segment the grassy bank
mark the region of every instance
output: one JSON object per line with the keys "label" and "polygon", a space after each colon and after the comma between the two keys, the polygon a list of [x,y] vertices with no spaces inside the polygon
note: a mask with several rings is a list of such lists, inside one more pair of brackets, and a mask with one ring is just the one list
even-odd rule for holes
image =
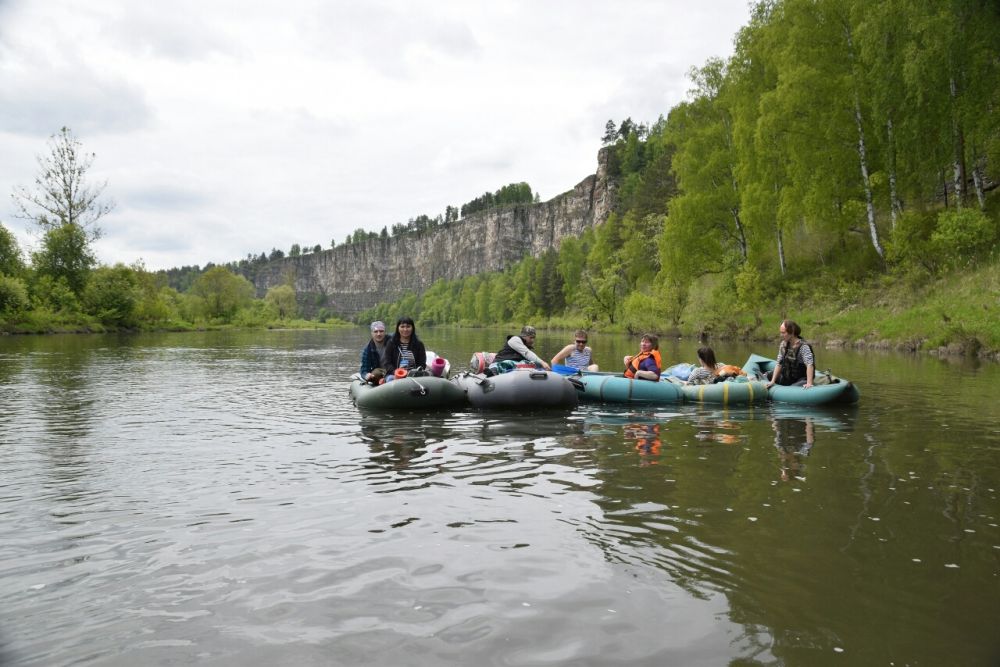
{"label": "grassy bank", "polygon": [[873,347],[955,354],[979,355],[996,359],[1000,357],[1000,265],[994,264],[958,274],[947,275],[936,279],[888,278],[859,290],[856,296],[839,302],[815,303],[799,318],[813,337],[850,346]]}
{"label": "grassy bank", "polygon": [[[905,276],[882,276],[872,283],[846,283],[820,290],[810,290],[803,284],[791,284],[781,303],[765,302],[754,312],[738,309],[718,297],[718,285],[708,278],[685,308],[678,324],[666,324],[662,317],[642,322],[626,318],[611,325],[595,325],[582,316],[567,316],[538,321],[537,326],[551,329],[570,330],[580,327],[595,331],[634,333],[645,331],[694,339],[773,341],[781,319],[793,319],[800,324],[807,339],[826,346],[889,349],[957,355],[970,355],[1000,360],[1000,262],[938,277],[909,275]],[[509,328],[519,327],[521,323],[510,323]]]}

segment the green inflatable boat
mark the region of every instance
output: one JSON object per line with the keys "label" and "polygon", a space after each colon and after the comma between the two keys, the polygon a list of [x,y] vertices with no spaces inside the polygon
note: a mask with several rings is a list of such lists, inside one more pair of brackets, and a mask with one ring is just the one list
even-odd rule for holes
{"label": "green inflatable boat", "polygon": [[360,408],[382,410],[428,410],[461,407],[468,403],[465,392],[447,379],[434,376],[406,377],[390,381],[380,385],[371,385],[356,374],[352,379],[349,392],[356,405]]}
{"label": "green inflatable boat", "polygon": [[[857,403],[860,397],[860,392],[854,383],[818,370],[815,372],[814,385],[808,389],[802,386],[787,386],[775,385],[768,389],[769,397],[772,401],[814,406]],[[750,378],[768,382],[776,364],[774,359],[752,354],[742,368]]]}
{"label": "green inflatable boat", "polygon": [[729,380],[713,384],[695,385],[682,385],[681,390],[686,401],[694,403],[728,405],[734,406],[766,403],[769,397],[766,383],[762,381],[742,379],[744,380]]}
{"label": "green inflatable boat", "polygon": [[579,380],[584,387],[580,391],[580,399],[586,401],[620,403],[671,404],[683,402],[683,395],[679,385],[663,380],[657,382],[627,378],[621,373],[582,371]]}

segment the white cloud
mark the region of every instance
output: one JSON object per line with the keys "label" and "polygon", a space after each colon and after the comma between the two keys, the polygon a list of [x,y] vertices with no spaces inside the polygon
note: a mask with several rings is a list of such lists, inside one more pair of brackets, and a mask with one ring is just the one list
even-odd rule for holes
{"label": "white cloud", "polygon": [[0,4],[0,207],[0,220],[25,237],[6,196],[17,185],[30,185],[47,137],[66,124],[96,157],[92,178],[109,182],[107,192],[119,205],[104,221],[105,236],[96,247],[102,262],[145,260],[151,268],[229,261],[277,247],[339,243],[357,227],[377,230],[422,214],[435,215],[513,181],[527,181],[545,200],[568,189],[596,168],[596,155],[607,119],[653,122],[681,99],[690,86],[685,73],[710,57],[730,54],[733,36],[748,15],[744,0],[728,0],[695,7],[679,0],[606,2],[555,0],[542,2],[406,1],[177,2],[162,6],[113,0],[33,2],[9,0]]}

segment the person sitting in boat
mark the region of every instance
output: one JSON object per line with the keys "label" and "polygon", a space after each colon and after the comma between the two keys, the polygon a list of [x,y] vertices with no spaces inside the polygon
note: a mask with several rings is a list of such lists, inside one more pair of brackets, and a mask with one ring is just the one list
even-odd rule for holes
{"label": "person sitting in boat", "polygon": [[416,335],[414,319],[403,316],[397,322],[395,332],[388,343],[388,357],[389,367],[386,368],[387,372],[391,372],[398,368],[405,368],[409,370],[426,367],[426,350],[424,344]]}
{"label": "person sitting in boat", "polygon": [[659,381],[662,366],[662,362],[658,347],[658,337],[648,333],[641,336],[640,351],[637,355],[624,356],[623,362],[625,365],[624,376],[628,378]]}
{"label": "person sitting in boat", "polygon": [[706,346],[698,349],[697,354],[699,366],[692,370],[687,379],[687,384],[696,385],[712,384],[718,375],[718,370],[721,364],[717,363],[714,351],[711,347]]}
{"label": "person sitting in boat", "polygon": [[724,381],[739,376],[746,376],[746,372],[738,366],[716,362],[714,350],[706,345],[697,351],[699,366],[692,370],[687,379],[687,384],[696,385],[711,384]]}
{"label": "person sitting in boat", "polygon": [[373,321],[370,325],[371,339],[361,352],[361,362],[359,375],[367,382],[373,382],[373,370],[378,369],[383,369],[383,374],[389,363],[388,348],[386,341],[386,331],[385,324],[381,321]]}
{"label": "person sitting in boat", "polygon": [[812,387],[815,374],[815,359],[811,344],[801,338],[801,329],[798,324],[790,320],[785,320],[780,324],[779,331],[781,340],[774,370],[768,387],[778,384],[787,386],[791,385],[802,386],[808,388]]}
{"label": "person sitting in boat", "polygon": [[533,349],[536,336],[536,329],[532,326],[526,325],[521,328],[520,335],[511,335],[507,337],[505,344],[495,356],[493,362],[494,364],[505,361],[524,362],[532,363],[547,370],[551,370],[551,366],[538,356]]}
{"label": "person sitting in boat", "polygon": [[581,370],[598,371],[599,369],[597,364],[592,363],[593,359],[592,350],[587,344],[588,336],[586,330],[578,329],[575,333],[575,338],[574,343],[567,345],[551,359],[551,366],[555,366],[563,363],[567,366]]}

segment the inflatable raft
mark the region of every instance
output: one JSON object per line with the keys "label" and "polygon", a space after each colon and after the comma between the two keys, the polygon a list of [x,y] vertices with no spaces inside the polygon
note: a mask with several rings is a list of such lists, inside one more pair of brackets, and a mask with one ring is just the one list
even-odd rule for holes
{"label": "inflatable raft", "polygon": [[582,371],[579,380],[583,386],[580,396],[581,400],[598,402],[621,403],[670,404],[682,402],[683,395],[679,385],[663,380],[657,382],[627,378],[620,373]]}
{"label": "inflatable raft", "polygon": [[[802,386],[788,386],[774,385],[768,391],[769,398],[774,401],[803,405],[814,405],[853,404],[859,400],[860,393],[856,385],[851,382],[817,370],[814,377],[822,382],[807,389]],[[742,368],[749,377],[767,382],[773,371],[776,363],[774,359],[752,354]]]}
{"label": "inflatable raft", "polygon": [[754,380],[748,381],[744,380],[729,380],[713,384],[697,385],[682,385],[681,390],[686,401],[696,403],[726,405],[749,405],[765,403],[769,397],[766,382]]}
{"label": "inflatable raft", "polygon": [[463,406],[466,402],[466,393],[446,378],[432,376],[404,377],[376,386],[365,382],[358,374],[352,377],[349,392],[358,408],[392,410],[429,410]]}
{"label": "inflatable raft", "polygon": [[537,369],[520,369],[490,377],[480,373],[464,372],[452,378],[451,382],[467,399],[472,406],[479,408],[572,408],[578,404],[578,393],[575,385],[568,379],[554,372]]}

